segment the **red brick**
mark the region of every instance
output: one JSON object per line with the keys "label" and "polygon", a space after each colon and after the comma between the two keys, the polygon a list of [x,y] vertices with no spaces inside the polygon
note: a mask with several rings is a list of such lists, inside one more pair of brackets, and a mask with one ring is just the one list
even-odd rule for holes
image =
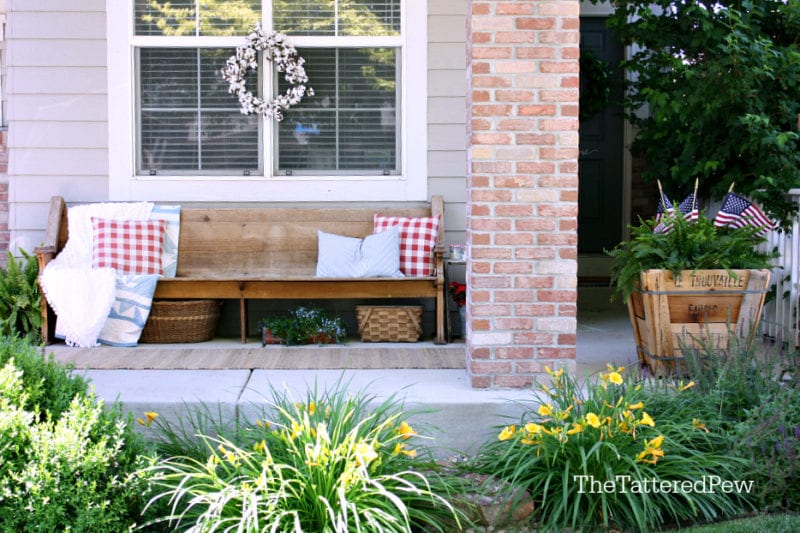
{"label": "red brick", "polygon": [[557,230],[567,232],[574,232],[578,230],[577,220],[573,219],[563,219],[559,221],[559,226]]}
{"label": "red brick", "polygon": [[530,204],[510,204],[506,204],[495,206],[495,216],[514,217],[527,217],[533,215],[533,206]]}
{"label": "red brick", "polygon": [[[508,162],[493,161],[487,162],[481,161],[477,161],[472,163],[471,169],[473,173],[502,174],[510,174],[512,170],[512,164]],[[486,179],[486,184],[481,186],[488,187],[489,185],[488,177]]]}
{"label": "red brick", "polygon": [[554,284],[554,278],[551,276],[535,276],[523,277],[519,276],[515,278],[515,287],[520,288],[553,288]]}
{"label": "red brick", "polygon": [[507,374],[511,372],[513,367],[511,362],[505,361],[501,362],[488,360],[482,360],[478,361],[472,361],[470,364],[471,371],[475,374]]}
{"label": "red brick", "polygon": [[542,61],[539,66],[541,73],[579,73],[579,63],[575,61],[552,62]]}
{"label": "red brick", "polygon": [[542,162],[519,162],[517,165],[517,171],[533,174],[549,174],[554,172],[556,167],[553,163],[549,162]]}
{"label": "red brick", "polygon": [[538,359],[575,359],[576,355],[576,348],[560,348],[538,347]]}
{"label": "red brick", "polygon": [[522,330],[530,330],[533,326],[533,319],[515,318],[497,318],[495,321],[495,329],[507,331]]}
{"label": "red brick", "polygon": [[483,320],[473,319],[471,320],[472,330],[475,331],[489,331],[491,328],[491,323],[487,320]]}
{"label": "red brick", "polygon": [[497,133],[477,133],[472,135],[472,141],[473,145],[508,145],[511,141],[511,136],[507,134]]}
{"label": "red brick", "polygon": [[495,34],[495,43],[500,44],[517,44],[532,43],[536,42],[536,32],[516,31],[500,32],[500,31]]}
{"label": "red brick", "polygon": [[500,347],[495,350],[495,357],[498,359],[529,359],[533,358],[534,354],[533,348],[527,347]]}
{"label": "red brick", "polygon": [[538,215],[546,217],[563,217],[576,218],[578,213],[576,205],[540,205]]}
{"label": "red brick", "polygon": [[571,88],[569,89],[579,88],[580,84],[580,78],[577,76],[573,77],[565,77],[561,78],[560,87],[563,88]]}
{"label": "red brick", "polygon": [[530,176],[521,176],[516,175],[512,176],[499,176],[494,179],[494,186],[498,188],[531,188],[534,184],[534,179]]}
{"label": "red brick", "polygon": [[489,3],[481,3],[473,1],[471,7],[471,15],[487,15],[491,12],[490,8],[491,4]]}
{"label": "red brick", "polygon": [[566,190],[561,192],[560,197],[560,201],[567,203],[568,202],[578,202],[578,190]]}
{"label": "red brick", "polygon": [[549,30],[556,27],[556,19],[552,18],[525,18],[519,17],[516,22],[516,27],[520,29],[539,30]]}
{"label": "red brick", "polygon": [[578,105],[562,105],[561,107],[562,117],[579,117],[579,109]]}
{"label": "red brick", "polygon": [[483,90],[475,90],[471,92],[472,98],[472,102],[485,102],[490,101],[490,92]]}
{"label": "red brick", "polygon": [[507,190],[486,189],[484,190],[473,190],[471,196],[472,202],[491,202],[489,203],[508,202],[513,199],[512,192]]}
{"label": "red brick", "polygon": [[540,155],[541,159],[551,160],[555,160],[578,159],[578,148],[558,148],[542,147],[540,150]]}
{"label": "red brick", "polygon": [[492,65],[487,62],[473,62],[471,65],[471,71],[472,75],[481,75],[490,74]]}
{"label": "red brick", "polygon": [[555,230],[557,226],[555,220],[548,218],[528,218],[530,219],[517,220],[515,223],[515,231],[539,231],[546,232]]}
{"label": "red brick", "polygon": [[557,109],[555,105],[545,105],[541,104],[539,105],[524,105],[519,107],[519,116],[556,116]]}
{"label": "red brick", "polygon": [[477,389],[487,389],[492,387],[492,376],[471,376],[470,381],[471,387]]}
{"label": "red brick", "polygon": [[559,258],[564,259],[577,259],[577,248],[563,248],[559,250]]}
{"label": "red brick", "polygon": [[558,307],[558,317],[577,317],[577,305],[573,304],[561,303]]}
{"label": "red brick", "polygon": [[578,180],[577,176],[544,176],[539,179],[539,186],[550,188],[577,188],[578,184]]}
{"label": "red brick", "polygon": [[510,233],[506,234],[504,233],[495,235],[495,244],[499,245],[510,246],[530,245],[534,244],[532,234],[526,233],[523,234],[519,233]]}
{"label": "red brick", "polygon": [[509,77],[495,76],[472,76],[472,86],[475,87],[491,87],[490,88],[507,87],[511,86],[512,81]]}
{"label": "red brick", "polygon": [[493,269],[493,273],[502,275],[525,274],[531,274],[533,266],[527,262],[515,261],[513,262],[500,262],[496,263]]}
{"label": "red brick", "polygon": [[576,345],[576,334],[559,334],[557,341],[559,345]]}
{"label": "red brick", "polygon": [[497,4],[496,11],[496,15],[528,15],[534,13],[533,4],[528,2],[517,2],[515,3],[501,3]]}
{"label": "red brick", "polygon": [[519,260],[544,260],[555,259],[556,255],[554,249],[552,248],[537,246],[538,247],[523,248],[516,251],[515,258]]}
{"label": "red brick", "polygon": [[517,314],[523,316],[537,317],[550,316],[554,315],[557,307],[552,303],[527,303],[529,304],[517,305],[516,308]]}
{"label": "red brick", "polygon": [[[495,94],[495,100],[498,102],[521,102],[532,101],[534,98],[534,94],[532,91],[520,90],[506,90],[498,89]],[[501,129],[504,129],[501,125]]]}
{"label": "red brick", "polygon": [[476,31],[471,34],[471,38],[472,44],[484,44],[492,42],[492,38],[493,34],[492,32],[486,32]]}
{"label": "red brick", "polygon": [[531,376],[515,374],[513,375],[498,375],[494,376],[494,387],[499,388],[513,388],[518,389],[531,387],[533,383],[533,378]]}
{"label": "red brick", "polygon": [[537,241],[537,245],[575,245],[577,242],[577,235],[574,233],[545,233],[539,235]]}
{"label": "red brick", "polygon": [[579,166],[577,161],[563,161],[559,163],[559,172],[566,174],[575,174],[574,179],[578,180],[577,179],[577,175]]}
{"label": "red brick", "polygon": [[530,345],[534,346],[549,345],[553,343],[553,335],[545,333],[527,332],[529,333],[514,333],[514,342],[518,345]]}
{"label": "red brick", "polygon": [[521,302],[525,303],[533,301],[534,297],[533,291],[527,290],[515,290],[511,291],[505,290],[497,290],[495,293],[495,302]]}
{"label": "red brick", "polygon": [[469,204],[470,214],[473,216],[488,216],[491,214],[489,206],[482,204]]}
{"label": "red brick", "polygon": [[576,302],[577,294],[575,290],[551,291],[541,290],[537,292],[538,300],[544,302]]}
{"label": "red brick", "polygon": [[501,117],[509,116],[513,108],[509,105],[498,104],[496,105],[486,104],[488,105],[472,105],[472,112],[474,116]]}
{"label": "red brick", "polygon": [[521,59],[550,59],[556,57],[555,49],[551,47],[523,47],[516,49],[516,56]]}
{"label": "red brick", "polygon": [[554,145],[556,142],[556,137],[552,134],[521,134],[516,136],[516,144],[535,145]]}
{"label": "red brick", "polygon": [[512,57],[513,47],[479,46],[481,47],[473,47],[471,53],[471,57],[475,59],[507,59]]}
{"label": "red brick", "polygon": [[491,357],[491,351],[487,348],[478,348],[473,351],[472,355],[474,359],[490,359]]}

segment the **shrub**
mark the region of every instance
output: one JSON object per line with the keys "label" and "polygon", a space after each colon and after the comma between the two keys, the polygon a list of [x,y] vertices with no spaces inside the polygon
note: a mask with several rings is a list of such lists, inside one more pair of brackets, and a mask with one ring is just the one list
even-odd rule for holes
{"label": "shrub", "polygon": [[[584,393],[574,377],[548,370],[552,378],[552,386],[541,385],[532,405],[518,423],[504,427],[495,442],[486,444],[471,466],[528,489],[536,502],[538,520],[543,530],[576,529],[590,531],[609,527],[630,528],[646,531],[671,521],[708,520],[741,512],[747,502],[737,494],[697,490],[692,483],[716,480],[735,480],[742,462],[714,452],[716,436],[706,428],[701,420],[684,417],[673,419],[652,417],[647,407],[648,393],[644,383],[622,375],[622,369],[609,368],[599,379],[588,382]],[[675,393],[680,395],[692,384],[681,385]]]}
{"label": "shrub", "polygon": [[[303,402],[295,402],[286,394],[273,390],[272,411],[226,435],[224,429],[217,437],[201,436],[185,455],[168,457],[150,470],[160,491],[151,501],[168,500],[171,513],[162,519],[176,529],[211,530],[215,529],[295,531],[406,531],[424,527],[428,530],[449,531],[459,516],[446,498],[451,489],[446,479],[440,475],[415,431],[404,420],[401,405],[392,397],[372,408],[375,398],[361,391],[351,396],[341,382],[330,391],[310,390]],[[159,432],[174,435],[178,433],[159,418],[153,426]]]}
{"label": "shrub", "polygon": [[34,341],[38,341],[41,337],[41,327],[43,322],[41,308],[42,298],[38,282],[38,263],[36,258],[21,250],[22,257],[19,261],[8,251],[5,271],[0,270],[0,335],[12,336],[17,335],[24,337],[28,336]]}
{"label": "shrub", "polygon": [[[137,521],[145,503],[142,498],[144,479],[132,475],[141,468],[140,460],[145,448],[128,428],[117,406],[105,410],[103,402],[87,392],[85,381],[78,378],[71,379],[67,370],[37,355],[34,348],[19,340],[3,341],[3,355],[15,348],[23,365],[17,366],[15,357],[5,357],[0,370],[0,531],[70,531],[117,532],[126,530]],[[75,392],[65,407],[61,405],[64,397]],[[61,388],[57,392],[47,387]]]}

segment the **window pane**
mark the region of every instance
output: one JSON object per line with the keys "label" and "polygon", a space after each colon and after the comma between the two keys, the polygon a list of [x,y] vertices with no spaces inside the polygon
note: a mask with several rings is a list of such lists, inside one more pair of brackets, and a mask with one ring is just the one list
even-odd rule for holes
{"label": "window pane", "polygon": [[[397,70],[398,50],[391,48],[361,49],[304,49],[299,52],[306,60],[305,67],[315,94],[288,112],[283,122],[279,123],[279,134],[277,170],[281,173],[330,173],[363,172],[369,174],[399,172],[397,143],[399,138]],[[281,79],[280,90],[285,91],[285,83]]]}
{"label": "window pane", "polygon": [[400,0],[274,0],[273,5],[273,23],[275,30],[291,35],[335,35],[358,36],[384,36],[400,34]]}
{"label": "window pane", "polygon": [[[139,50],[140,140],[140,158],[139,171],[145,173],[159,173],[165,171],[175,171],[241,174],[245,171],[259,172],[259,119],[255,116],[245,116],[240,113],[238,101],[235,96],[227,94],[227,86],[219,74],[220,67],[233,51],[224,49],[194,49],[144,48]],[[253,74],[247,85],[256,91],[258,83]]]}
{"label": "window pane", "polygon": [[261,18],[261,0],[135,0],[135,35],[146,35],[192,36],[197,35],[219,36],[230,35],[246,35]]}

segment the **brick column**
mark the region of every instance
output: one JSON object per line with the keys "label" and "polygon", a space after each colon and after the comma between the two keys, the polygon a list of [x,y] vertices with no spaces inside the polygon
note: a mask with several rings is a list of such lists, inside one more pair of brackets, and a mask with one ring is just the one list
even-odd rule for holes
{"label": "brick column", "polygon": [[471,249],[468,267],[468,372],[474,388],[528,387],[546,365],[574,371],[576,330],[578,152],[579,0],[515,1],[471,0],[468,18],[468,203],[467,238]]}

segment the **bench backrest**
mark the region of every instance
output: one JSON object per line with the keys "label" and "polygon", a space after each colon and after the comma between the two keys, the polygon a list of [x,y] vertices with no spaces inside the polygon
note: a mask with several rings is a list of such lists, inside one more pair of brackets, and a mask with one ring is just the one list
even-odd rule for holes
{"label": "bench backrest", "polygon": [[[317,231],[362,238],[372,233],[374,215],[413,217],[443,215],[443,204],[441,196],[434,196],[431,203],[378,204],[362,205],[317,204],[312,207],[216,207],[182,206],[177,276],[184,277],[221,278],[230,276],[247,277],[271,276],[288,278],[313,276],[316,270],[318,240]],[[61,251],[67,238],[66,209],[61,208],[57,250]],[[440,218],[438,245],[443,246],[443,222]]]}

